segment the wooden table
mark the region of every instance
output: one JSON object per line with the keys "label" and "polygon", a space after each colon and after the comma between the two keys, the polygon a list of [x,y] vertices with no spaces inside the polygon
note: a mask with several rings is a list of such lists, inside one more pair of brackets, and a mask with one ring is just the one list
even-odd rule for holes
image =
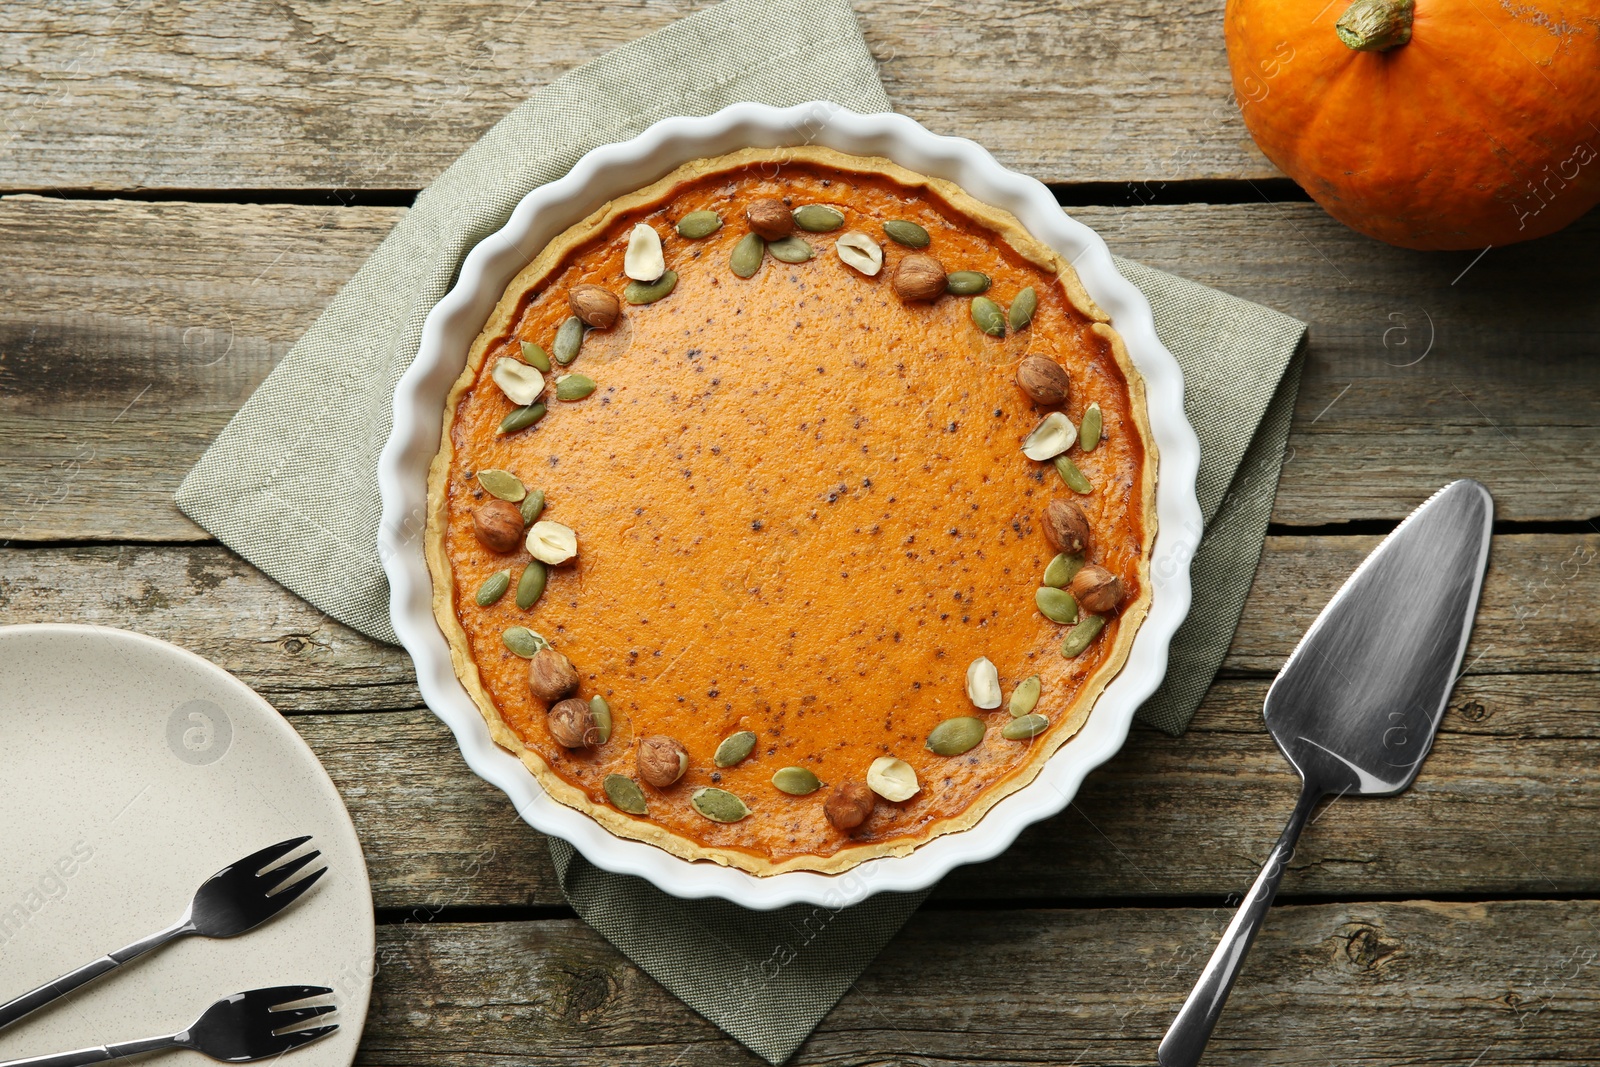
{"label": "wooden table", "polygon": [[[999,861],[954,873],[802,1049],[797,1063],[1154,1063],[1154,1046],[1291,807],[1296,785],[1258,718],[1266,684],[1313,615],[1379,536],[1445,480],[1470,474],[1491,486],[1500,510],[1490,572],[1465,673],[1419,783],[1399,800],[1337,802],[1309,829],[1213,1043],[1208,1064],[1589,1063],[1600,1061],[1600,537],[1599,215],[1534,245],[1463,254],[1417,254],[1378,245],[1334,223],[1258,155],[1230,104],[1218,0],[1013,4],[1003,0],[862,0],[858,13],[896,107],[937,131],[971,136],[1047,183],[1117,251],[1308,319],[1308,361],[1266,551],[1223,673],[1184,739],[1139,729],[1061,817],[1033,829]],[[594,6],[571,0],[433,3],[110,0],[0,8],[5,151],[0,160],[0,620],[91,620],[171,639],[225,666],[272,701],[305,736],[342,790],[368,851],[383,959],[361,1059],[368,1064],[750,1064],[758,1062],[625,961],[564,907],[544,845],[497,792],[467,772],[446,731],[421,705],[406,656],[328,620],[213,542],[170,502],[180,476],[426,184],[500,115],[561,71],[703,5],[693,0]]]}

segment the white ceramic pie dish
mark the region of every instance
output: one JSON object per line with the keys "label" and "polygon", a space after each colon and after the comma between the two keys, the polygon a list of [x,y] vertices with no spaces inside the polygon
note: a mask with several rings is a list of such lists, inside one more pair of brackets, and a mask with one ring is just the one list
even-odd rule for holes
{"label": "white ceramic pie dish", "polygon": [[[878,892],[924,890],[957,866],[987,860],[1005,850],[1025,827],[1059,812],[1069,803],[1086,774],[1121,749],[1137,707],[1157,688],[1165,673],[1170,639],[1190,607],[1189,565],[1203,525],[1195,491],[1200,446],[1184,413],[1182,371],[1156,335],[1150,307],[1141,292],[1119,274],[1101,237],[1063,213],[1045,185],[1003,167],[976,142],[932,134],[914,121],[895,114],[861,115],[824,102],[782,109],[741,103],[704,118],[666,118],[630,141],[599,147],[583,157],[567,176],[525,195],[503,228],[480,243],[465,259],[456,284],[425,320],[418,356],[397,385],[392,432],[379,460],[379,481],[383,502],[378,548],[390,583],[392,624],[416,664],[419,689],[431,709],[452,729],[469,767],[506,793],[531,827],[571,842],[590,862],[605,870],[642,877],[667,893],[686,898],[720,897],[753,909],[771,909],[799,902],[837,908]],[[422,550],[428,467],[438,448],[445,396],[464,365],[471,344],[512,278],[554,237],[608,201],[649,184],[687,161],[750,147],[778,147],[813,143],[856,155],[886,157],[914,171],[951,180],[976,198],[1013,213],[1034,236],[1050,245],[1075,266],[1089,294],[1112,319],[1146,384],[1150,426],[1159,452],[1152,600],[1125,667],[1104,691],[1081,731],[1058,750],[1033,782],[997,803],[974,828],[934,839],[906,856],[873,859],[837,876],[798,871],[763,877],[707,862],[689,862],[648,844],[614,836],[587,816],[550,799],[517,758],[494,744],[482,717],[454,672],[449,647],[432,614],[431,581]]]}

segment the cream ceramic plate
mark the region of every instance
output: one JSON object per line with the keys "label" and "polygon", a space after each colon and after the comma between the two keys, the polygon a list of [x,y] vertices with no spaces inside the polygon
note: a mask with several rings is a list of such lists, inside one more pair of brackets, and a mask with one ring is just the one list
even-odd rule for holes
{"label": "cream ceramic plate", "polygon": [[[759,910],[800,902],[837,908],[882,890],[913,891],[929,887],[956,866],[996,857],[1030,824],[1064,809],[1086,774],[1120,749],[1138,706],[1157,688],[1165,672],[1170,638],[1190,607],[1189,567],[1202,527],[1195,489],[1200,447],[1184,411],[1182,371],[1156,335],[1151,310],[1143,294],[1120,275],[1102,238],[1064,213],[1042,183],[1003,167],[974,141],[935,135],[903,115],[861,115],[825,102],[778,109],[744,102],[704,118],[666,118],[630,141],[589,151],[566,176],[525,195],[503,228],[480,242],[463,262],[456,285],[428,314],[418,354],[396,389],[393,427],[378,466],[383,508],[377,543],[390,585],[392,624],[416,664],[419,689],[431,709],[450,726],[471,768],[505,792],[529,825],[571,842],[589,861],[606,870],[643,877],[668,893],[687,898],[719,897]],[[1145,383],[1150,424],[1159,454],[1156,495],[1158,528],[1152,561],[1152,602],[1122,672],[1106,687],[1083,729],[1057,751],[1033,782],[997,803],[973,829],[936,838],[908,855],[871,860],[840,876],[794,871],[767,877],[674,856],[649,844],[614,836],[586,815],[550,799],[516,757],[494,745],[482,717],[455,674],[449,648],[432,614],[432,588],[422,549],[428,466],[438,448],[445,396],[464,365],[469,348],[511,279],[555,236],[611,199],[643,187],[687,161],[756,146],[771,148],[814,143],[850,154],[885,157],[915,172],[951,180],[980,201],[1010,212],[1034,235],[1072,263],[1093,300],[1110,315]]]}
{"label": "cream ceramic plate", "polygon": [[[299,983],[334,987],[340,1032],[288,1055],[287,1067],[347,1067],[354,1057],[369,998],[374,959],[374,927],[368,878],[355,830],[332,783],[300,736],[267,703],[227,672],[182,649],[141,635],[101,627],[38,625],[0,628],[0,813],[4,828],[0,862],[0,1003],[167,925],[180,915],[200,883],[227,864],[276,841],[311,833],[329,871],[308,894],[263,926],[232,940],[182,939],[0,1031],[0,1061],[179,1031],[219,997],[257,987]],[[164,1052],[139,1060],[152,1065],[201,1062],[194,1053]]]}

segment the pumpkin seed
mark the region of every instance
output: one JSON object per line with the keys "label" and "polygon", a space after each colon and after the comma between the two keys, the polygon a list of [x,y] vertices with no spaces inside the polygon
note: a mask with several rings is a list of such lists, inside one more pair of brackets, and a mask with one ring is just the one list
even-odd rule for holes
{"label": "pumpkin seed", "polygon": [[953,295],[974,296],[985,292],[991,285],[990,279],[980,272],[967,270],[953,272],[948,275],[946,281],[947,291]]}
{"label": "pumpkin seed", "polygon": [[544,563],[535,559],[528,562],[518,582],[516,594],[516,603],[518,607],[525,610],[531,608],[540,598],[545,590],[548,577],[548,569]]}
{"label": "pumpkin seed", "polygon": [[1074,597],[1063,589],[1044,586],[1036,590],[1035,600],[1040,613],[1050,620],[1059,624],[1071,624],[1076,622],[1078,617],[1078,606]]}
{"label": "pumpkin seed", "polygon": [[729,736],[722,741],[714,752],[713,761],[719,767],[728,767],[739,763],[749,756],[757,743],[757,735],[749,731],[740,731]]}
{"label": "pumpkin seed", "polygon": [[1065,455],[1057,455],[1053,462],[1058,473],[1067,486],[1077,493],[1088,494],[1093,492],[1093,487],[1087,478],[1071,460]]}
{"label": "pumpkin seed", "polygon": [[1046,461],[1068,450],[1077,438],[1077,430],[1064,413],[1056,411],[1047,415],[1036,427],[1023,442],[1022,450],[1027,458],[1037,461]]}
{"label": "pumpkin seed", "polygon": [[551,368],[550,358],[543,348],[534,342],[522,341],[520,345],[521,356],[522,360],[543,372],[549,372]]}
{"label": "pumpkin seed", "polygon": [[495,497],[515,503],[525,498],[526,490],[521,481],[513,474],[503,470],[490,469],[477,472],[476,479],[485,490]]}
{"label": "pumpkin seed", "polygon": [[752,813],[743,800],[733,794],[720,789],[708,787],[696,790],[691,797],[691,804],[699,814],[713,821],[721,823],[735,823]]}
{"label": "pumpkin seed", "polygon": [[1065,588],[1078,571],[1083,567],[1084,561],[1081,556],[1062,553],[1053,558],[1046,568],[1043,577],[1043,584],[1057,588]]}
{"label": "pumpkin seed", "polygon": [[580,400],[592,394],[596,387],[596,383],[585,375],[578,372],[560,377],[556,382],[556,396],[559,401],[573,401]]}
{"label": "pumpkin seed", "polygon": [[679,275],[674,271],[669,269],[664,271],[656,281],[648,283],[635,281],[631,282],[625,287],[623,295],[628,302],[635,305],[643,305],[655,302],[669,295],[675,287]]}
{"label": "pumpkin seed", "polygon": [[1098,403],[1091,403],[1083,417],[1080,430],[1079,445],[1082,451],[1086,453],[1093,451],[1100,441],[1103,424],[1103,416]]}
{"label": "pumpkin seed", "polygon": [[1001,732],[1003,737],[1009,740],[1028,740],[1042,733],[1049,725],[1048,719],[1041,715],[1035,714],[1028,714],[1019,717],[1008,723],[1003,727]]}
{"label": "pumpkin seed", "polygon": [[526,627],[514,626],[505,630],[502,635],[502,641],[506,648],[521,658],[530,659],[542,649],[548,646],[548,642],[540,635]]}
{"label": "pumpkin seed", "polygon": [[793,212],[794,221],[799,228],[811,232],[829,232],[840,228],[844,223],[844,216],[839,212],[823,205],[813,204],[800,207]]}
{"label": "pumpkin seed", "polygon": [[529,406],[537,401],[545,386],[544,377],[540,370],[518,359],[498,358],[491,371],[491,379],[507,398],[514,404],[520,406]]}
{"label": "pumpkin seed", "polygon": [[730,267],[736,276],[747,279],[755,275],[760,268],[766,247],[765,242],[761,236],[752,232],[745,235],[735,246],[730,257]]}
{"label": "pumpkin seed", "polygon": [[648,809],[645,796],[640,786],[629,777],[618,774],[609,774],[604,780],[603,787],[607,797],[614,806],[623,812],[639,815],[647,814]]}
{"label": "pumpkin seed", "polygon": [[956,756],[971,750],[982,741],[986,729],[983,720],[973,717],[959,717],[946,720],[936,725],[927,738],[926,747],[939,756]]}
{"label": "pumpkin seed", "polygon": [[966,690],[969,698],[976,707],[986,710],[999,707],[1001,698],[997,667],[986,657],[980,656],[969,665],[966,674]]}
{"label": "pumpkin seed", "polygon": [[921,789],[914,769],[904,761],[893,757],[880,757],[871,764],[866,775],[867,786],[880,796],[892,802],[900,802],[908,799]]}
{"label": "pumpkin seed", "polygon": [[808,261],[814,256],[814,249],[809,243],[796,235],[791,235],[767,244],[767,251],[776,259],[787,264],[796,264]]}
{"label": "pumpkin seed", "polygon": [[545,493],[541,490],[530,490],[520,504],[521,515],[525,526],[532,524],[542,512],[545,502]]}
{"label": "pumpkin seed", "polygon": [[493,574],[481,584],[475,595],[475,601],[479,606],[487,607],[497,602],[509,588],[510,582],[510,570],[501,570]]}
{"label": "pumpkin seed", "polygon": [[1037,307],[1038,299],[1035,289],[1030,286],[1019,292],[1012,302],[1009,310],[1008,317],[1010,328],[1014,331],[1018,331],[1028,326],[1031,322]]}
{"label": "pumpkin seed", "polygon": [[1004,337],[1006,330],[1006,319],[1005,314],[998,304],[986,297],[980,297],[973,299],[970,310],[972,319],[982,332],[991,336]]}
{"label": "pumpkin seed", "polygon": [[929,234],[922,226],[908,220],[887,220],[882,225],[884,232],[890,239],[906,247],[916,249],[927,248],[931,241]]}
{"label": "pumpkin seed", "polygon": [[1068,633],[1061,647],[1062,657],[1073,658],[1083,653],[1103,629],[1104,623],[1103,617],[1096,615],[1085,615]]}
{"label": "pumpkin seed", "polygon": [[584,322],[576,316],[571,316],[565,320],[559,329],[553,344],[551,354],[556,362],[564,366],[574,361],[578,356],[584,334]]}
{"label": "pumpkin seed", "polygon": [[1009,702],[1008,709],[1013,718],[1020,718],[1032,712],[1040,696],[1041,686],[1040,676],[1035,675],[1026,679],[1015,688]]}
{"label": "pumpkin seed", "polygon": [[780,769],[772,776],[771,783],[779,790],[790,795],[801,796],[809,794],[820,788],[822,783],[811,770],[797,766],[791,766]]}
{"label": "pumpkin seed", "polygon": [[591,714],[595,722],[598,735],[598,742],[604,744],[612,733],[613,719],[611,709],[607,701],[597,694],[592,697],[590,703]]}
{"label": "pumpkin seed", "polygon": [[535,424],[547,414],[547,406],[543,403],[536,403],[528,406],[514,408],[502,421],[498,429],[498,433],[503,434],[519,431]]}
{"label": "pumpkin seed", "polygon": [[687,214],[679,221],[676,228],[679,235],[687,239],[698,240],[709,236],[722,227],[722,220],[716,212],[709,210],[698,210]]}

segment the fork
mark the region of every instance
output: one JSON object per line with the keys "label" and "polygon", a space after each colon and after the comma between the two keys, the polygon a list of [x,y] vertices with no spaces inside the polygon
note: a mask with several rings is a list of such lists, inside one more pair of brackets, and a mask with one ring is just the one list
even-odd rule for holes
{"label": "fork", "polygon": [[295,1008],[281,1006],[332,993],[330,988],[319,986],[277,986],[238,993],[215,1002],[189,1027],[175,1034],[81,1049],[62,1053],[5,1061],[0,1067],[76,1067],[171,1048],[187,1048],[224,1062],[245,1062],[283,1054],[337,1030],[337,1023],[305,1029],[291,1029],[335,1010],[337,1005],[326,1004]]}
{"label": "fork", "polygon": [[172,940],[191,935],[223,939],[244,933],[276,915],[308,890],[328,868],[323,867],[289,886],[288,879],[321,854],[316,850],[273,868],[276,862],[311,839],[309,835],[290,839],[260,850],[218,871],[201,885],[183,916],[167,928],[97,959],[0,1006],[0,1029],[71,991]]}

